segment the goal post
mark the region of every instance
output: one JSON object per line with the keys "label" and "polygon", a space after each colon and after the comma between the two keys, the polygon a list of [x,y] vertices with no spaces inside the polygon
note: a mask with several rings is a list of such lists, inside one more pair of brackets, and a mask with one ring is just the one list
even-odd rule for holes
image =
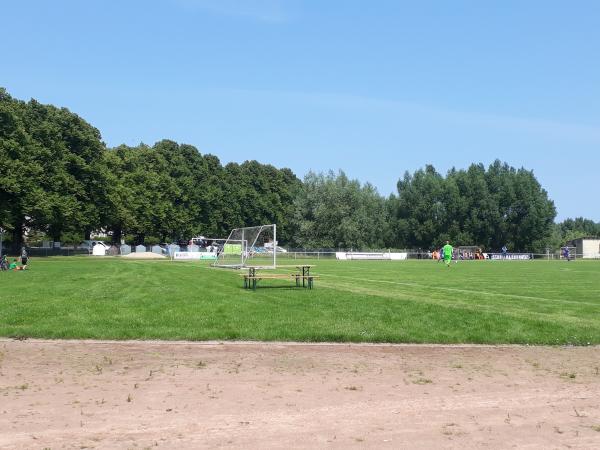
{"label": "goal post", "polygon": [[277,245],[276,224],[249,227],[245,227],[233,229],[224,243],[220,251],[214,264],[212,264],[216,267],[241,268],[251,266],[258,266],[268,268],[276,268],[277,254]]}

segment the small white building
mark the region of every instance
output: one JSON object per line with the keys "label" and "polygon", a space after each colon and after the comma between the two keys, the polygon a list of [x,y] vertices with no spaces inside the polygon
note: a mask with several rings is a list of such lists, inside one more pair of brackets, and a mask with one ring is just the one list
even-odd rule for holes
{"label": "small white building", "polygon": [[581,257],[589,259],[593,259],[600,258],[600,238],[584,238],[573,239],[570,243],[576,249],[575,254],[576,252],[577,257]]}

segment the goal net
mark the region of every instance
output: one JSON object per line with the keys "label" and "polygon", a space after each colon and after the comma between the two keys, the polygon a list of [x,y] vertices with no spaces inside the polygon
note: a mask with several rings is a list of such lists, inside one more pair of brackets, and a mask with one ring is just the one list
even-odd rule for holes
{"label": "goal net", "polygon": [[228,237],[225,241],[220,249],[214,266],[219,267],[239,268],[251,266],[269,267],[276,268],[277,245],[276,234],[276,224],[247,227],[233,229]]}

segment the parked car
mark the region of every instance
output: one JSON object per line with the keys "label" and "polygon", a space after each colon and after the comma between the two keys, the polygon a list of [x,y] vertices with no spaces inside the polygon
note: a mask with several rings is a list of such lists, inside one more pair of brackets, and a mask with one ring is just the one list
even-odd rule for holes
{"label": "parked car", "polygon": [[[266,252],[272,252],[273,250],[273,244],[272,242],[268,242],[264,244],[264,248]],[[287,253],[287,250],[284,248],[279,246],[275,246],[277,254],[278,253]]]}
{"label": "parked car", "polygon": [[85,240],[76,248],[87,250],[91,252],[94,246],[99,245],[103,246],[107,252],[111,246],[102,241],[94,240]]}

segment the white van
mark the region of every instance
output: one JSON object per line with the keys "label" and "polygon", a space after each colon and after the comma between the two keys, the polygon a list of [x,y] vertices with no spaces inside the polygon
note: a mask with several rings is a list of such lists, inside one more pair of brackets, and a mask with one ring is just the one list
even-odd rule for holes
{"label": "white van", "polygon": [[[272,253],[274,247],[273,242],[267,242],[264,244],[264,248],[266,252]],[[284,248],[279,246],[275,246],[276,252],[279,253],[287,253],[287,250]]]}
{"label": "white van", "polygon": [[85,249],[91,252],[94,246],[98,245],[102,246],[105,250],[106,251],[108,251],[110,247],[108,244],[102,241],[92,240],[85,240],[77,247],[80,249]]}

